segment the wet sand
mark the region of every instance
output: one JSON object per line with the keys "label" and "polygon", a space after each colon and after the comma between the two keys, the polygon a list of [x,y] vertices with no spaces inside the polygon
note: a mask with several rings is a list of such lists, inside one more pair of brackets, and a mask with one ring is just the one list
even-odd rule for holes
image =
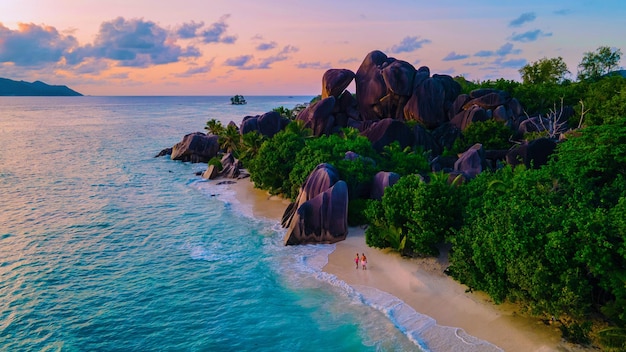
{"label": "wet sand", "polygon": [[[399,254],[388,249],[382,250],[367,247],[365,243],[364,229],[359,227],[350,227],[347,239],[336,244],[336,249],[331,253],[323,270],[352,286],[367,286],[386,292],[400,299],[418,312],[434,318],[438,325],[460,328],[468,334],[496,345],[505,351],[581,351],[586,350],[562,341],[558,327],[554,325],[547,325],[538,319],[526,317],[517,314],[515,306],[511,304],[495,305],[485,294],[478,292],[466,292],[467,288],[443,273],[447,265],[446,255],[442,254],[439,258],[403,258]],[[258,217],[280,220],[289,202],[279,197],[271,196],[265,191],[255,189],[250,179],[242,179],[231,185],[239,202],[251,207],[253,214]],[[355,269],[354,257],[357,252],[366,254],[368,261],[367,270]]]}

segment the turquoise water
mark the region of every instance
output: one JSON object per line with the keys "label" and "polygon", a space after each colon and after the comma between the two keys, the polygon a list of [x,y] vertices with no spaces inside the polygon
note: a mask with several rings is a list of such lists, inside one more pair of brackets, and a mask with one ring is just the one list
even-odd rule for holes
{"label": "turquoise water", "polygon": [[479,351],[498,351],[496,347],[467,335],[457,328],[439,326],[430,317],[420,314],[393,296],[368,287],[352,287],[321,270],[335,245],[285,247],[282,243],[284,232],[276,221],[254,218],[248,206],[239,203],[230,188],[194,176],[207,165],[176,162],[166,157],[153,158],[162,149],[176,144],[186,133],[202,131],[208,119],[239,123],[244,116],[261,114],[281,105],[290,108],[309,101],[312,97],[246,97],[248,105],[232,106],[228,97],[0,97],[0,351]]}
{"label": "turquoise water", "polygon": [[310,97],[247,97],[248,105],[230,106],[228,97],[73,97],[69,98],[2,97],[0,107],[0,351],[304,351],[399,351],[420,349],[383,312],[363,303],[363,298],[320,270],[333,246],[282,247],[282,229],[272,221],[255,218],[224,189],[193,175],[206,166],[172,161],[167,158],[152,158],[163,148],[174,145],[188,132],[201,131],[209,118],[239,123],[244,116],[260,114],[282,105],[291,108],[296,104],[310,101]]}

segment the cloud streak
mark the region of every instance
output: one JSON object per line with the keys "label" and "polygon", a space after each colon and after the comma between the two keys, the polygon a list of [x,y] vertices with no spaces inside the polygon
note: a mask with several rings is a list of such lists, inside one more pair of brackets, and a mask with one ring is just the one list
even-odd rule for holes
{"label": "cloud streak", "polygon": [[537,29],[535,30],[529,31],[522,33],[519,34],[515,33],[509,38],[511,41],[518,42],[533,42],[537,40],[542,37],[548,37],[552,36],[552,33],[547,33],[542,31],[542,30]]}
{"label": "cloud streak", "polygon": [[521,53],[521,49],[515,49],[513,44],[509,43],[506,43],[496,50],[494,51],[482,50],[474,54],[474,56],[479,57],[503,57],[509,55],[516,55]]}
{"label": "cloud streak", "polygon": [[509,23],[509,27],[521,27],[523,24],[534,21],[536,18],[536,16],[534,12],[527,12],[529,13],[524,13],[517,18],[513,20]]}
{"label": "cloud streak", "polygon": [[262,44],[257,45],[256,50],[261,51],[265,51],[270,50],[276,48],[277,44],[276,42],[272,41],[273,42],[260,43]]}
{"label": "cloud streak", "polygon": [[412,52],[419,49],[423,47],[423,45],[431,43],[430,39],[422,39],[418,36],[407,36],[398,44],[392,46],[389,51],[393,53],[405,53]]}
{"label": "cloud streak", "polygon": [[200,35],[204,43],[220,43],[231,44],[235,43],[237,39],[237,35],[225,35],[228,28],[228,24],[226,24],[226,20],[231,16],[229,15],[224,15],[216,22],[212,24],[206,29],[201,32]]}
{"label": "cloud streak", "polygon": [[451,52],[442,59],[444,61],[453,61],[465,59],[469,57],[469,55],[465,54],[457,54],[455,51]]}
{"label": "cloud streak", "polygon": [[254,63],[254,55],[244,55],[228,59],[224,62],[224,66],[236,67],[241,70],[266,69],[270,69],[272,64],[277,62],[289,60],[291,54],[299,51],[299,48],[289,45],[287,45],[279,52],[275,55],[271,56],[261,59],[258,63]]}

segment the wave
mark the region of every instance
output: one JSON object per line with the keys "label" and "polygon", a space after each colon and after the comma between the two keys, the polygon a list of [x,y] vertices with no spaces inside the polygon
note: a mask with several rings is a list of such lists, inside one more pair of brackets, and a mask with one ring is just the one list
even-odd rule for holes
{"label": "wave", "polygon": [[[293,287],[311,287],[308,281],[312,278],[323,285],[329,286],[353,304],[368,307],[383,314],[400,333],[406,336],[417,349],[424,351],[449,351],[478,352],[503,351],[495,345],[470,335],[460,328],[438,325],[434,318],[418,312],[398,298],[386,292],[372,287],[359,285],[349,285],[332,274],[322,271],[328,262],[329,255],[337,248],[335,244],[306,245],[285,247],[281,241],[285,231],[278,222],[254,217],[251,205],[243,204],[237,199],[235,191],[226,184],[220,185],[202,180],[192,183],[193,187],[201,191],[205,196],[217,199],[224,203],[227,209],[256,222],[275,234],[266,238],[264,245],[267,256],[274,259],[276,271]],[[216,258],[213,251],[205,248],[190,246],[191,256],[203,260],[221,260]]]}

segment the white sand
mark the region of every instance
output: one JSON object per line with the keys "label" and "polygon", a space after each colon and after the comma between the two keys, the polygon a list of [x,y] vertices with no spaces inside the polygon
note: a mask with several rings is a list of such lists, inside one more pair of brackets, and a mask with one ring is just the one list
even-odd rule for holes
{"label": "white sand", "polygon": [[[461,328],[468,334],[489,342],[507,351],[582,351],[583,349],[561,341],[559,327],[547,325],[537,319],[525,317],[516,314],[516,307],[510,304],[498,305],[493,304],[486,295],[479,292],[467,293],[465,287],[444,274],[447,264],[444,257],[436,258],[407,259],[389,250],[380,250],[367,247],[365,243],[364,230],[360,228],[350,228],[349,234],[346,240],[336,244],[336,249],[329,257],[328,264],[322,269],[352,286],[369,286],[388,293],[402,300],[416,311],[434,318],[438,325]],[[244,179],[231,186],[240,202],[252,206],[253,215],[279,220],[289,202],[279,197],[271,196],[266,192],[254,188],[250,179]],[[357,252],[366,254],[368,261],[367,270],[355,269],[354,257]]]}

